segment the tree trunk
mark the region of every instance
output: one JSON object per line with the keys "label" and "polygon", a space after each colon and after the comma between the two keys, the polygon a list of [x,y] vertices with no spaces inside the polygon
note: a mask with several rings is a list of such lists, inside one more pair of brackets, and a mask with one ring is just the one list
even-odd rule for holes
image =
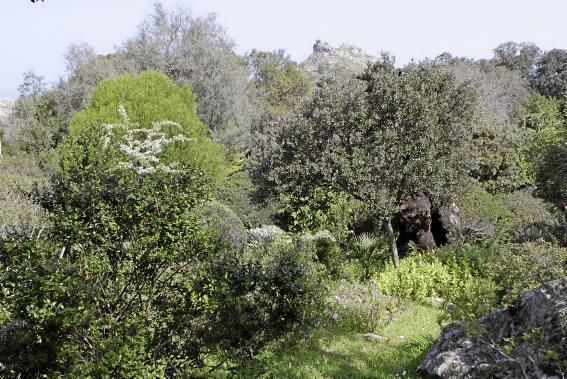
{"label": "tree trunk", "polygon": [[388,238],[391,255],[393,263],[396,268],[399,266],[399,258],[398,251],[396,243],[396,237],[393,229],[392,222],[392,217],[387,217],[385,226]]}

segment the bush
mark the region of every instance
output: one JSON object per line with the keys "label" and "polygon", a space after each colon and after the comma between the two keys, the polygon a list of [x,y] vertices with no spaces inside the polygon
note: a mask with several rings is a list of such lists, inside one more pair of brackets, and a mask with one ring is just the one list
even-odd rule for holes
{"label": "bush", "polygon": [[513,213],[506,208],[500,199],[477,186],[475,186],[459,196],[455,201],[461,210],[463,230],[464,237],[471,237],[475,239],[491,239],[499,236],[500,228],[501,224],[514,217]]}
{"label": "bush", "polygon": [[328,230],[336,239],[343,240],[348,236],[351,225],[354,220],[354,212],[359,207],[358,203],[353,200],[343,193],[338,193],[326,188],[317,188],[307,195],[295,196],[297,195],[287,195],[282,197],[282,206],[277,215],[279,223],[288,230],[298,232],[315,232],[323,230]]}
{"label": "bush", "polygon": [[561,232],[561,218],[558,211],[550,204],[540,199],[535,197],[529,191],[518,191],[513,193],[499,195],[499,198],[506,209],[513,213],[514,217],[508,220],[502,227],[502,234],[506,236],[511,242],[520,243],[541,240],[554,243],[561,242],[563,237],[565,237],[565,229]]}
{"label": "bush", "polygon": [[499,288],[498,294],[501,304],[510,304],[521,293],[525,291],[536,287],[546,282],[567,276],[567,249],[556,246],[546,243],[535,243],[534,242],[519,244],[508,244],[500,246],[498,251],[488,263],[488,268],[491,272]]}
{"label": "bush", "polygon": [[[476,318],[487,313],[496,305],[495,284],[488,278],[480,275],[473,259],[466,260],[462,263],[458,261],[458,256],[451,252],[441,259],[432,254],[427,256],[415,254],[401,261],[398,270],[390,264],[386,270],[377,276],[379,288],[384,293],[425,303],[429,297],[441,298],[448,304],[452,304],[448,309],[452,320],[467,320]],[[472,256],[476,255],[473,251]]]}
{"label": "bush", "polygon": [[369,233],[362,233],[351,240],[348,249],[348,257],[357,261],[361,266],[363,270],[362,279],[368,279],[379,270],[383,268],[386,263],[390,260],[390,254],[385,241]]}
{"label": "bush", "polygon": [[205,223],[206,231],[212,236],[216,236],[221,241],[225,241],[231,249],[242,249],[246,244],[248,232],[240,218],[227,206],[216,201],[210,201],[202,206],[197,211],[201,220]]}
{"label": "bush", "polygon": [[332,295],[327,300],[326,312],[323,317],[326,321],[351,332],[366,333],[377,331],[388,323],[391,319],[391,315],[404,305],[403,302],[398,299],[387,296],[379,292],[376,282],[372,280],[364,282],[341,280],[336,287],[331,291]]}
{"label": "bush", "polygon": [[301,237],[301,242],[306,245],[308,249],[314,251],[318,262],[324,266],[326,270],[332,277],[337,278],[342,274],[342,269],[346,259],[346,255],[339,245],[337,243],[334,237],[327,231],[321,231],[314,234],[306,234]]}
{"label": "bush", "polygon": [[320,309],[322,289],[320,273],[321,269],[310,252],[291,245],[279,246],[273,245],[251,247],[243,256],[226,255],[205,265],[194,282],[193,290],[197,305],[204,311],[197,326],[196,338],[208,347],[209,351],[216,351],[212,359],[223,360],[230,364],[242,363],[256,354],[269,342],[303,330],[315,321],[316,311]]}

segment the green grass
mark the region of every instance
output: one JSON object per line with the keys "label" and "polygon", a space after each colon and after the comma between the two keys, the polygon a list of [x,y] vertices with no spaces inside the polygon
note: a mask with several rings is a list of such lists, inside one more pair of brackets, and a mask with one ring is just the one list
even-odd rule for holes
{"label": "green grass", "polygon": [[262,374],[249,372],[241,375],[248,377],[281,378],[375,378],[416,377],[415,370],[427,349],[440,332],[440,328],[437,322],[440,310],[411,303],[393,315],[391,322],[373,333],[388,339],[376,342],[363,340],[359,333],[345,328],[335,328],[331,325],[314,331],[310,338],[304,342],[291,348],[267,352],[261,359],[264,363]]}

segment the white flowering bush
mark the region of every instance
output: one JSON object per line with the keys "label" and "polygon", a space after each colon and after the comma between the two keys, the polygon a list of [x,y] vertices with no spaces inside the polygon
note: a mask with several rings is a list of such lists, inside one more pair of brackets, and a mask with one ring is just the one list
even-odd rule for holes
{"label": "white flowering bush", "polygon": [[[160,161],[160,155],[167,146],[176,143],[182,143],[195,142],[197,138],[189,138],[181,134],[182,128],[180,124],[175,122],[166,120],[158,122],[153,122],[150,128],[143,128],[138,124],[131,121],[123,105],[120,105],[118,109],[122,122],[113,124],[104,124],[103,127],[106,133],[103,138],[102,145],[104,149],[110,148],[114,143],[123,154],[125,159],[119,162],[118,166],[122,168],[135,170],[137,174],[143,174],[154,173],[158,171],[169,173],[176,172],[177,162],[166,164]],[[169,136],[166,130],[172,130],[179,133]]]}

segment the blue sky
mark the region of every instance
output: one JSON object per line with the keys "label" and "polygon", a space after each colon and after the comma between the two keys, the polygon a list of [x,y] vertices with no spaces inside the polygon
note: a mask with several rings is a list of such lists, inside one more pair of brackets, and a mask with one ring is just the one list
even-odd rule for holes
{"label": "blue sky", "polygon": [[[446,50],[455,55],[479,58],[492,56],[492,48],[505,41],[531,41],[544,49],[567,48],[567,1],[561,0],[472,0],[468,1],[448,0],[400,0],[396,1],[368,0],[288,0],[284,1],[254,0],[163,0],[168,7],[182,6],[190,8],[195,15],[203,15],[213,12],[237,44],[237,52],[243,53],[253,48],[265,50],[285,48],[295,60],[301,61],[309,55],[314,41],[319,38],[335,45],[345,42],[360,46],[369,53],[376,54],[382,50],[392,52],[402,64],[413,58],[435,57]],[[135,32],[138,24],[151,12],[154,0],[49,0],[34,4],[27,0],[0,0],[0,36],[2,56],[0,60],[0,97],[17,98],[17,88],[24,72],[32,69],[52,82],[64,73],[64,54],[68,45],[77,42],[88,42],[100,53],[107,53]]]}

